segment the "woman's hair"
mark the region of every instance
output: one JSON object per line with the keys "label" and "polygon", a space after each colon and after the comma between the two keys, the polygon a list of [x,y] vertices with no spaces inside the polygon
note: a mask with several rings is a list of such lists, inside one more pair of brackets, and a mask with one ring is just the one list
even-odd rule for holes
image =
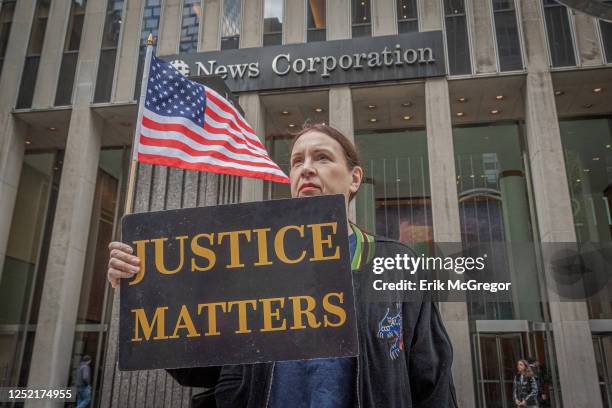
{"label": "woman's hair", "polygon": [[525,360],[520,360],[517,362],[517,366],[519,362],[523,364],[525,368],[523,372],[520,373],[528,377],[533,377],[533,372],[529,365],[529,363]]}
{"label": "woman's hair", "polygon": [[[357,166],[362,167],[362,163],[357,149],[353,143],[343,134],[338,130],[333,127],[323,123],[311,124],[306,123],[300,131],[294,135],[289,151],[290,155],[297,140],[305,134],[311,131],[316,131],[324,134],[330,137],[339,143],[343,150],[349,170],[351,170]],[[350,194],[349,201],[351,201],[357,193],[357,192]]]}

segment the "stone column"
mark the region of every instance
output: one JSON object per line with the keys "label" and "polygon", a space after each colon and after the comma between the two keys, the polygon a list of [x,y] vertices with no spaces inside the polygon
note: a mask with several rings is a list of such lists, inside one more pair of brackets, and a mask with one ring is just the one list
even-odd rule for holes
{"label": "stone column", "polygon": [[[552,79],[548,65],[543,18],[539,4],[535,2],[522,2],[521,17],[523,22],[524,38],[530,38],[526,43],[527,65],[528,73],[526,78],[525,95],[525,119],[526,135],[540,239],[544,245],[561,242],[570,243],[576,241],[575,230],[561,140]],[[552,323],[557,366],[559,374],[563,405],[567,407],[589,407],[598,408],[602,406],[601,397],[587,309],[585,302],[560,302],[554,290],[555,281],[547,278],[546,282],[550,315]],[[543,263],[547,263],[546,250]]]}
{"label": "stone column", "polygon": [[[429,169],[431,189],[431,200],[434,236],[436,242],[460,243],[461,239],[453,139],[448,83],[447,78],[426,79],[425,87],[426,119]],[[452,371],[459,407],[472,407],[476,399],[474,392],[475,379],[473,371],[467,308],[465,303],[451,302],[439,304],[440,312],[454,349]],[[425,0],[418,0],[421,22],[420,26],[422,31],[441,30],[443,17],[439,2],[432,2]]]}
{"label": "stone column", "polygon": [[284,0],[283,17],[283,44],[302,43],[306,42],[306,0]]}
{"label": "stone column", "polygon": [[[445,78],[426,79],[425,88],[426,118],[430,182],[431,186],[431,200],[434,236],[436,242],[461,243],[460,223],[456,182],[455,164],[448,84]],[[472,407],[475,401],[474,388],[475,383],[473,371],[467,308],[465,303],[453,302],[440,302],[439,307],[444,323],[452,342],[454,351],[452,369],[459,407]]]}
{"label": "stone column", "polygon": [[466,0],[466,11],[468,14],[468,20],[469,24],[468,28],[471,32],[472,43],[471,50],[476,74],[487,73],[495,73],[497,70],[497,63],[495,43],[496,39],[491,18],[492,13],[490,0]]}
{"label": "stone column", "polygon": [[[104,2],[91,1],[87,4],[75,81],[75,98],[71,115],[55,216],[53,225],[43,289],[28,381],[29,386],[45,388],[63,388],[67,386],[72,354],[76,321],[92,211],[104,123],[101,118],[90,110],[89,106],[94,90],[94,80],[96,75],[100,44],[106,10]],[[25,406],[58,406],[50,400],[31,400]]]}
{"label": "stone column", "polygon": [[[242,20],[240,36],[240,48],[261,47],[263,44],[263,22],[264,0],[244,0],[242,6]],[[239,102],[245,114],[245,118],[262,142],[265,144],[265,122],[264,113],[258,93],[246,93],[239,96]],[[240,191],[240,202],[245,202],[262,201],[264,194],[264,184],[262,180],[250,178],[242,177],[240,179],[241,186]]]}
{"label": "stone column", "polygon": [[181,0],[167,0],[162,3],[162,10],[160,18],[159,35],[157,45],[157,56],[171,55],[178,52],[178,45],[180,41],[181,22],[182,12],[182,4]]}
{"label": "stone column", "polygon": [[[354,134],[353,113],[351,89],[348,85],[329,86],[329,124],[337,129],[354,142]],[[347,39],[351,37],[351,2],[348,0],[337,0],[333,1],[326,1],[326,32],[327,40]],[[349,220],[355,222],[355,201],[353,200],[349,205]]]}
{"label": "stone column", "polygon": [[122,33],[118,49],[114,86],[111,101],[117,103],[124,103],[134,100],[134,88],[136,80],[140,41],[140,31],[142,20],[142,11],[145,0],[129,0],[126,4],[121,26]]}
{"label": "stone column", "polygon": [[[245,118],[254,130],[256,134],[265,145],[265,113],[261,103],[260,96],[256,93],[247,93],[240,95],[239,100],[240,105],[245,113]],[[264,185],[263,180],[244,177],[241,177],[240,202],[248,202],[263,201],[264,195]]]}
{"label": "stone column", "polygon": [[264,0],[243,0],[242,5],[241,27],[239,44],[241,48],[261,47],[263,44],[263,24]]}
{"label": "stone column", "polygon": [[[354,131],[353,112],[352,94],[350,86],[334,86],[329,88],[329,124],[337,129],[355,143]],[[349,202],[348,215],[350,222],[356,222],[356,200]]]}
{"label": "stone column", "polygon": [[33,98],[32,107],[36,109],[42,109],[52,107],[54,104],[56,91],[63,54],[68,20],[70,14],[72,1],[70,0],[59,0],[51,2],[50,10],[44,37],[44,42],[42,50]]}
{"label": "stone column", "polygon": [[200,23],[200,51],[209,51],[218,50],[220,47],[220,25],[222,17],[221,0],[204,0],[203,16]]}
{"label": "stone column", "polygon": [[327,40],[344,39],[351,38],[351,0],[335,0],[333,1],[326,1],[326,30]]}
{"label": "stone column", "polygon": [[398,33],[398,28],[396,10],[396,0],[376,0],[372,2],[372,36],[397,35]]}
{"label": "stone column", "polygon": [[26,47],[23,45],[28,43],[36,4],[36,0],[22,0],[16,3],[4,61],[0,79],[0,89],[2,89],[2,96],[0,100],[0,278],[1,280],[4,262],[15,202],[23,160],[25,131],[28,127],[17,121],[11,113],[17,97],[26,54]]}

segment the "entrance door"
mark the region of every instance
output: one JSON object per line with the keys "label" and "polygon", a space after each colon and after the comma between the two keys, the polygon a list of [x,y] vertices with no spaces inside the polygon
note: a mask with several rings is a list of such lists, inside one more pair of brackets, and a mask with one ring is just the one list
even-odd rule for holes
{"label": "entrance door", "polygon": [[605,335],[593,335],[593,341],[598,373],[599,381],[602,397],[603,405],[606,408],[612,407],[612,335],[607,334]]}
{"label": "entrance door", "polygon": [[526,356],[526,346],[522,333],[513,333],[495,334],[482,333],[473,335],[477,337],[474,343],[477,347],[478,365],[479,370],[478,377],[478,393],[479,407],[488,408],[513,408],[512,391],[513,379],[516,372],[516,362]]}

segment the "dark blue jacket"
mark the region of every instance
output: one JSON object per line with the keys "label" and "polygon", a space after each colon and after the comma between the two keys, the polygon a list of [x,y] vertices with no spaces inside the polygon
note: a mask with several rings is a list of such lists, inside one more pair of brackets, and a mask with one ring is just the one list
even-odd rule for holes
{"label": "dark blue jacket", "polygon": [[[397,241],[368,235],[354,228],[357,235],[357,246],[352,265],[357,309],[358,334],[360,349],[358,358],[354,400],[359,407],[413,408],[440,408],[457,407],[451,373],[452,355],[452,346],[435,305],[426,292],[419,301],[400,303],[390,293],[388,302],[371,302],[360,300],[366,293],[362,287],[367,282],[366,275],[372,273],[371,262],[374,257],[395,257],[397,253],[414,255],[410,248]],[[212,388],[217,407],[243,407],[254,408],[267,407],[274,369],[274,363],[167,370],[181,385]],[[398,330],[399,320],[402,329]]]}

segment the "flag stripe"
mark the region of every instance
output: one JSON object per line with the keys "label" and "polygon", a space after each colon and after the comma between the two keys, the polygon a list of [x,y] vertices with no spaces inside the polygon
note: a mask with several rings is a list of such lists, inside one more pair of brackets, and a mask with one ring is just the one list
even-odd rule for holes
{"label": "flag stripe", "polygon": [[220,117],[214,112],[207,108],[205,114],[204,128],[208,130],[209,129],[214,129],[220,134],[228,135],[233,138],[238,138],[245,146],[253,151],[263,155],[267,155],[266,150],[259,148],[248,142],[244,137],[242,133],[233,129],[231,125],[225,122],[222,117]]}
{"label": "flag stripe", "polygon": [[148,146],[171,147],[179,149],[195,157],[201,157],[208,156],[216,158],[220,160],[226,160],[229,162],[236,163],[258,167],[276,169],[274,165],[264,161],[260,162],[255,162],[245,159],[244,155],[233,155],[233,154],[212,149],[206,150],[201,150],[193,146],[191,139],[185,137],[179,138],[170,136],[166,137],[164,133],[156,132],[158,133],[149,138],[148,133],[156,133],[149,131],[143,131],[141,138],[141,143]]}
{"label": "flag stripe", "polygon": [[[227,117],[227,113],[212,104],[214,103],[209,102],[206,107],[205,114],[206,119],[217,128],[222,128],[226,129],[236,136],[244,138],[244,133],[236,124],[232,119]],[[252,148],[257,151],[265,151],[265,148],[261,147],[258,145],[251,143],[249,139],[245,138],[245,142]]]}
{"label": "flag stripe", "polygon": [[248,177],[262,179],[282,183],[286,183],[286,176],[282,176],[256,171],[241,170],[219,165],[215,165],[208,163],[192,163],[183,161],[177,158],[164,156],[154,155],[139,153],[138,158],[139,162],[172,167],[183,168],[183,169],[217,173],[243,177]]}
{"label": "flag stripe", "polygon": [[145,116],[143,119],[143,126],[147,126],[158,130],[162,130],[156,126],[171,125],[182,126],[195,134],[193,136],[199,136],[204,139],[203,143],[208,143],[208,140],[212,140],[225,141],[237,149],[248,149],[255,156],[261,157],[271,161],[265,151],[262,153],[254,152],[252,148],[244,142],[242,135],[228,135],[224,129],[218,129],[208,125],[204,121],[204,129],[187,119],[180,117],[167,117],[155,114],[155,113],[145,109]]}
{"label": "flag stripe", "polygon": [[[214,139],[195,132],[188,127],[180,124],[158,123],[151,120],[145,117],[143,120],[142,134],[150,137],[167,138],[171,136],[177,138],[181,135],[190,139],[194,144],[198,144],[203,150],[208,146],[219,146],[223,147],[228,151],[237,154],[243,154],[248,156],[255,161],[265,161],[269,162],[269,158],[260,154],[256,154],[246,149],[235,146],[228,142],[227,138],[218,138]],[[192,147],[197,148],[196,146],[190,144]],[[156,136],[157,134],[161,134],[162,136]],[[168,137],[163,136],[166,133]]]}
{"label": "flag stripe", "polygon": [[210,88],[206,88],[206,94],[207,98],[211,99],[213,103],[212,106],[217,106],[230,115],[232,120],[240,127],[242,131],[249,140],[254,143],[254,145],[260,148],[265,149],[265,148],[261,143],[251,126],[246,123],[246,121],[238,111],[233,106],[223,99],[220,95]]}
{"label": "flag stripe", "polygon": [[225,165],[234,169],[272,174],[280,176],[285,174],[280,169],[268,168],[264,168],[251,165],[242,164],[225,160],[220,160],[214,157],[197,157],[184,152],[183,150],[174,147],[152,146],[146,144],[142,144],[139,154],[166,156],[181,160],[182,161],[195,164],[198,163],[208,163],[221,166]]}
{"label": "flag stripe", "polygon": [[205,119],[211,124],[218,128],[223,128],[232,133],[240,137],[253,149],[259,152],[266,152],[265,148],[259,143],[259,139],[256,144],[252,142],[249,137],[246,137],[247,133],[240,128],[229,114],[209,100],[205,112]]}

